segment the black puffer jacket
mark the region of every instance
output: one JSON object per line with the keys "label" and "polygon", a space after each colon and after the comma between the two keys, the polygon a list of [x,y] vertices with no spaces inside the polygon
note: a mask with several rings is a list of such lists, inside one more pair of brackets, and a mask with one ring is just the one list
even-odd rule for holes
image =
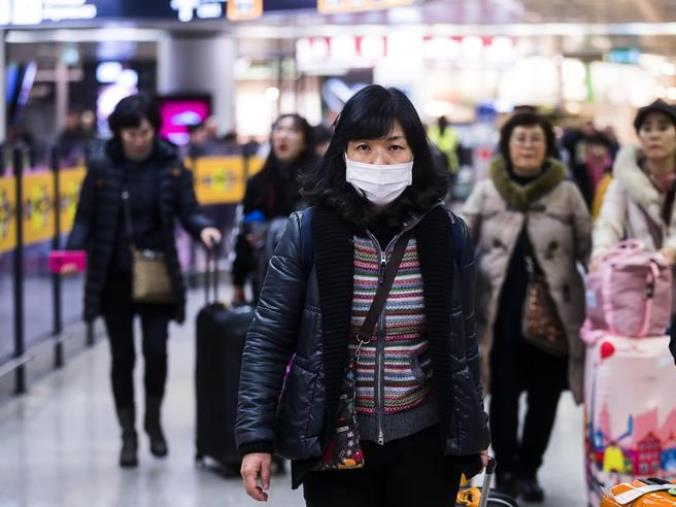
{"label": "black puffer jacket", "polygon": [[[329,209],[315,208],[311,219],[312,265],[304,267],[303,234],[309,231],[301,226],[305,211],[294,213],[272,260],[254,319],[247,336],[241,372],[236,437],[241,454],[276,451],[298,464],[311,462],[321,456],[336,410],[340,386],[347,362],[353,282],[353,229]],[[473,247],[465,224],[461,219],[439,206],[430,211],[414,228],[423,277],[427,336],[430,344],[434,383],[446,455],[473,456],[489,446],[489,434],[479,377],[479,354],[475,332],[474,305],[475,264]],[[285,369],[293,354],[295,358],[282,395],[279,401]],[[300,482],[294,473],[294,487]]]}
{"label": "black puffer jacket", "polygon": [[[73,229],[67,245],[68,249],[85,249],[88,253],[88,267],[85,288],[85,320],[92,321],[99,315],[101,296],[111,266],[120,224],[124,174],[121,148],[115,140],[110,140],[107,146],[105,156],[90,162],[81,191]],[[181,323],[184,319],[185,287],[177,254],[174,235],[176,218],[180,220],[184,228],[196,238],[203,229],[211,225],[210,221],[201,211],[194,195],[192,174],[184,168],[175,147],[163,142],[158,142],[152,155],[145,163],[154,165],[159,174],[159,186],[157,193],[163,248],[172,284],[176,297],[172,317]]]}

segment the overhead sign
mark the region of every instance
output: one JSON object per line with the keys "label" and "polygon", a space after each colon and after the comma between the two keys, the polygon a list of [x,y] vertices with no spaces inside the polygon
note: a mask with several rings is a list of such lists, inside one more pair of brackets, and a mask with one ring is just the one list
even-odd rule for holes
{"label": "overhead sign", "polygon": [[227,18],[233,21],[250,20],[259,18],[263,13],[263,0],[229,0],[227,4]]}
{"label": "overhead sign", "polygon": [[221,19],[225,17],[226,0],[146,0],[142,1],[132,0],[0,0],[0,26],[34,26],[46,24],[57,24],[61,22],[71,22],[113,19],[170,19],[188,22],[195,20]]}
{"label": "overhead sign", "polygon": [[413,4],[415,0],[318,0],[318,9],[320,13],[327,14],[346,13],[364,11],[383,9],[406,6]]}
{"label": "overhead sign", "polygon": [[273,11],[282,11],[297,10],[308,9],[317,10],[317,0],[263,0],[264,12]]}

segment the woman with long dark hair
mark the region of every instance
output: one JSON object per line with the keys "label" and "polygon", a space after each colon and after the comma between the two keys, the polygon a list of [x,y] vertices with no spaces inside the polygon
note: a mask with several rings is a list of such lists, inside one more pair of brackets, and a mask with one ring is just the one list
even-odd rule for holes
{"label": "woman with long dark hair", "polygon": [[[168,448],[160,422],[160,412],[167,376],[167,341],[169,320],[183,321],[185,314],[185,289],[175,244],[174,229],[177,218],[189,233],[209,247],[220,240],[220,234],[199,208],[193,189],[192,174],[184,168],[175,147],[159,139],[160,117],[156,103],[145,95],[134,95],[120,101],[108,120],[114,137],[107,143],[103,157],[90,161],[81,192],[73,228],[67,248],[88,251],[88,266],[85,293],[85,320],[91,321],[101,314],[106,327],[112,354],[111,378],[115,405],[122,432],[121,467],[134,467],[138,464],[133,373],[136,358],[133,327],[134,316],[140,316],[143,339],[142,346],[145,363],[145,406],[144,429],[149,435],[151,453],[157,457],[167,456]],[[144,280],[155,286],[161,277],[165,285],[152,296],[138,294]],[[134,268],[140,261],[157,268],[166,275],[157,278],[157,272]]]}
{"label": "woman with long dark hair", "polygon": [[[292,212],[303,206],[299,188],[298,175],[318,162],[313,150],[311,125],[299,114],[283,114],[273,123],[270,139],[271,149],[260,172],[251,178],[247,184],[243,205],[243,223],[236,241],[235,250],[236,256],[232,271],[234,290],[233,301],[238,304],[244,301],[244,286],[251,275],[259,274],[260,264],[254,244],[262,239],[255,236],[256,232],[251,224],[257,222],[268,223],[276,218],[286,218]],[[253,280],[255,296],[258,291],[258,280],[254,275]]]}
{"label": "woman with long dark hair", "polygon": [[[345,104],[320,167],[303,175],[303,195],[312,207],[292,215],[271,263],[244,350],[236,435],[243,460],[241,472],[247,493],[257,501],[266,501],[273,451],[292,460],[293,487],[303,484],[307,506],[453,506],[461,472],[472,475],[480,470],[489,435],[479,379],[479,359],[473,317],[474,251],[464,222],[440,204],[447,191],[447,177],[434,167],[423,126],[412,104],[400,90],[371,85],[357,93]],[[284,382],[285,372],[290,360],[292,365]]]}

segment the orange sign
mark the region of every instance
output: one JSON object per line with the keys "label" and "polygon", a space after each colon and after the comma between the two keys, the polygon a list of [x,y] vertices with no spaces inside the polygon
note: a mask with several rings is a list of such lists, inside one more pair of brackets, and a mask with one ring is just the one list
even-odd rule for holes
{"label": "orange sign", "polygon": [[239,157],[204,157],[196,160],[193,170],[195,185],[195,190],[198,201],[203,205],[216,204],[239,204],[244,196],[245,186],[243,158]]}
{"label": "orange sign", "polygon": [[28,245],[48,240],[54,236],[55,228],[55,219],[53,210],[54,194],[54,187],[53,176],[51,172],[41,172],[43,173],[27,174],[23,179],[23,209],[24,243]]}
{"label": "orange sign", "polygon": [[258,173],[262,168],[265,162],[265,158],[255,157],[250,157],[248,160],[247,173],[247,177],[250,178]]}
{"label": "orange sign", "polygon": [[72,228],[79,198],[80,189],[86,173],[86,167],[77,167],[75,168],[62,169],[59,174],[60,182],[60,218],[61,232],[66,233],[70,232]]}
{"label": "orange sign", "polygon": [[16,244],[16,209],[15,202],[16,194],[14,177],[0,178],[0,253],[13,250]]}
{"label": "orange sign", "polygon": [[263,0],[228,0],[227,5],[227,19],[233,21],[239,21],[256,19],[262,16],[263,12]]}
{"label": "orange sign", "polygon": [[407,6],[413,4],[415,0],[318,0],[318,12],[325,14],[346,13],[390,8],[395,7]]}

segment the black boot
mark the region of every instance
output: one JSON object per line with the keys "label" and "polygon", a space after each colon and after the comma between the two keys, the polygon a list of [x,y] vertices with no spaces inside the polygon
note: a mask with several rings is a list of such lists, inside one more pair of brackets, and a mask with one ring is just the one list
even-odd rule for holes
{"label": "black boot", "polygon": [[545,496],[544,491],[540,485],[535,474],[529,474],[524,476],[520,476],[517,480],[517,488],[520,498],[527,502],[534,503],[540,503],[544,502]]}
{"label": "black boot", "polygon": [[150,439],[150,452],[156,457],[165,457],[168,453],[168,446],[161,427],[160,418],[161,400],[156,398],[146,398],[146,409],[144,423],[144,428]]}
{"label": "black boot", "polygon": [[138,445],[137,440],[137,435],[135,429],[135,412],[134,407],[126,407],[117,409],[118,418],[122,431],[122,446],[120,454],[119,463],[120,467],[127,468],[132,468],[138,466],[137,449]]}
{"label": "black boot", "polygon": [[507,471],[497,471],[496,476],[496,490],[509,496],[516,497],[516,479],[515,475],[511,472]]}

